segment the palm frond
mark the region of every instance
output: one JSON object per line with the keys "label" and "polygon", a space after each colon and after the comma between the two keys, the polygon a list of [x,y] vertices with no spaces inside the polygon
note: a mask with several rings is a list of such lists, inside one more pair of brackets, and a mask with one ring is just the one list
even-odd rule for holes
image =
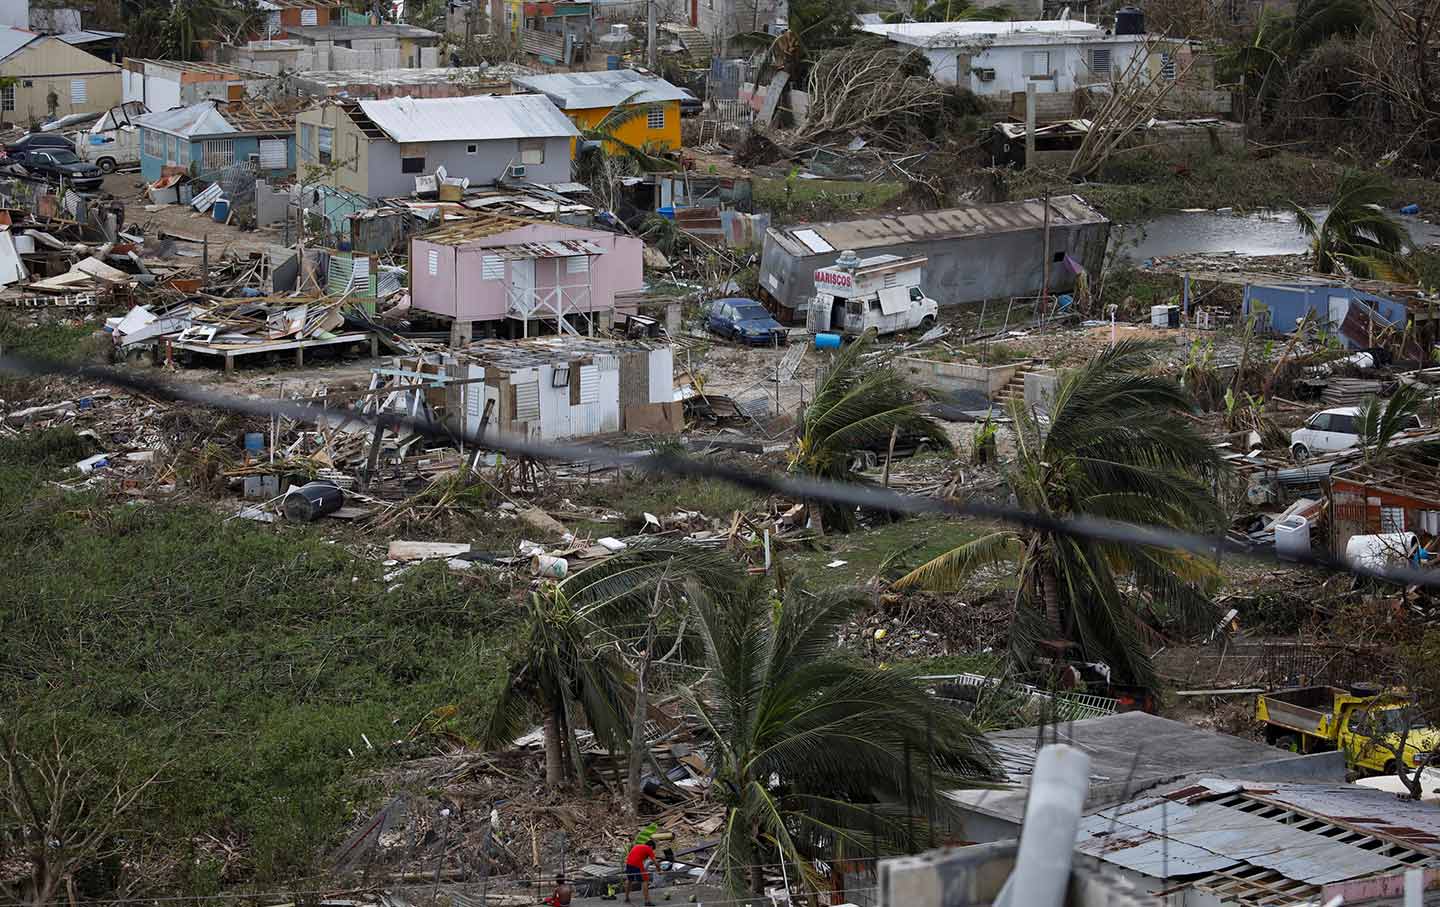
{"label": "palm frond", "polygon": [[1024,550],[1021,541],[1014,533],[1007,531],[987,534],[958,546],[917,567],[891,584],[893,589],[923,588],[941,591],[954,591],[979,568],[1003,562],[1018,560]]}

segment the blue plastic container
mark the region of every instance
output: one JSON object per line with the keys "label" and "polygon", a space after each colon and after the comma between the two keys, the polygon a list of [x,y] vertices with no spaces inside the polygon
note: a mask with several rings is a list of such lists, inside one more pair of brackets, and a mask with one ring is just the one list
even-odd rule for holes
{"label": "blue plastic container", "polygon": [[251,452],[255,452],[262,451],[265,446],[264,434],[260,432],[247,432],[244,436],[244,450]]}
{"label": "blue plastic container", "polygon": [[1400,213],[1407,215],[1418,215],[1420,211],[1420,206],[1417,204],[1411,203],[1413,204],[1408,204],[1400,208]]}
{"label": "blue plastic container", "polygon": [[657,213],[667,219],[674,220],[675,216],[675,210],[674,206],[662,206],[657,209]]}
{"label": "blue plastic container", "polygon": [[227,219],[230,209],[230,204],[228,200],[224,199],[216,199],[213,204],[212,208],[214,220],[222,223]]}
{"label": "blue plastic container", "polygon": [[611,54],[606,56],[606,66],[607,70],[620,70],[620,56]]}
{"label": "blue plastic container", "polygon": [[842,335],[833,333],[816,333],[814,340],[816,349],[839,349],[842,344]]}

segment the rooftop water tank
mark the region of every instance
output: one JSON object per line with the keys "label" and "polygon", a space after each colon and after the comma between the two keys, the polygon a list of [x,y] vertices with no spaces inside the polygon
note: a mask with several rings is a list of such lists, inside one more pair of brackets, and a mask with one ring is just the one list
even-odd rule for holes
{"label": "rooftop water tank", "polygon": [[1144,35],[1145,29],[1144,12],[1135,7],[1123,7],[1115,13],[1114,35]]}

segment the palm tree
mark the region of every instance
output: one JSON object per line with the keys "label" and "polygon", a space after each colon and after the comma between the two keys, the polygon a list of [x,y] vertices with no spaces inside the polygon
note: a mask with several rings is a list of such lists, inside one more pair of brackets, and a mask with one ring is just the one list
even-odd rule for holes
{"label": "palm tree", "polygon": [[813,593],[793,579],[778,602],[764,582],[750,582],[724,598],[693,593],[690,614],[703,646],[705,675],[697,687],[687,690],[688,704],[714,739],[712,794],[727,808],[714,866],[736,894],[761,888],[761,865],[781,865],[792,885],[814,890],[823,884],[814,869],[816,859],[838,864],[849,855],[913,851],[929,843],[929,818],[947,809],[946,790],[986,785],[993,765],[989,748],[958,709],[939,703],[904,672],[871,667],[842,654],[836,643],[837,629],[867,601],[859,591],[841,590]]}
{"label": "palm tree", "polygon": [[[1022,508],[1053,519],[1086,516],[1193,531],[1213,530],[1223,517],[1213,486],[1222,467],[1214,447],[1184,415],[1192,406],[1190,395],[1174,380],[1145,373],[1151,358],[1146,346],[1124,341],[1101,352],[1061,380],[1046,417],[1012,404],[1017,454],[1007,479]],[[979,568],[1005,563],[1019,564],[1010,655],[1019,667],[1033,664],[1041,640],[1063,640],[1075,644],[1083,661],[1108,663],[1116,680],[1153,685],[1153,669],[1143,644],[1139,595],[1149,600],[1151,608],[1190,627],[1202,626],[1212,618],[1213,566],[1184,553],[1070,536],[1047,530],[1005,530],[990,533],[946,552],[896,581],[895,587],[954,588]],[[1122,577],[1129,576],[1139,596],[1122,592]]]}
{"label": "palm tree", "polygon": [[1421,385],[1402,383],[1387,401],[1372,396],[1361,406],[1356,418],[1357,433],[1360,439],[1363,455],[1367,462],[1377,462],[1385,457],[1395,436],[1415,424],[1421,408],[1427,397]]}
{"label": "palm tree", "polygon": [[508,745],[527,727],[535,710],[543,715],[547,785],[559,785],[567,775],[583,781],[583,771],[577,739],[579,712],[599,742],[616,751],[629,748],[628,718],[632,689],[623,647],[645,635],[653,601],[674,602],[687,579],[703,587],[731,587],[741,578],[733,562],[722,552],[677,542],[663,540],[634,545],[624,552],[530,594],[520,643],[483,735],[488,746]]}
{"label": "palm tree", "polygon": [[1377,277],[1387,279],[1404,279],[1413,274],[1413,268],[1404,258],[1404,249],[1409,239],[1406,228],[1381,207],[1391,191],[1386,180],[1381,174],[1348,168],[1343,174],[1328,214],[1319,222],[1303,208],[1292,203],[1300,229],[1312,242],[1312,266],[1317,272],[1329,274],[1347,271],[1358,277]]}
{"label": "palm tree", "polygon": [[[950,441],[937,421],[924,412],[910,385],[892,367],[887,357],[869,353],[875,336],[869,333],[845,346],[835,358],[801,418],[798,439],[790,455],[790,470],[833,481],[863,481],[863,476],[853,469],[854,451],[886,445],[894,432],[916,441],[923,439],[938,449],[951,449]],[[854,522],[853,510],[826,504],[811,511],[820,517],[823,528],[848,529]]]}

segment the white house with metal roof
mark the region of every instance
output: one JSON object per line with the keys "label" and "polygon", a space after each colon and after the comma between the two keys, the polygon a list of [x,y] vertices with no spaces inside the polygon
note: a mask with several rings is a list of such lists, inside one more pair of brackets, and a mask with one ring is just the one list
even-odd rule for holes
{"label": "white house with metal roof", "polygon": [[25,29],[0,26],[0,77],[7,82],[0,90],[0,121],[11,124],[26,124],[77,113],[99,112],[119,103],[121,88],[119,68],[55,37],[37,34]]}
{"label": "white house with metal roof", "polygon": [[1142,34],[1115,34],[1100,24],[1061,19],[999,22],[925,22],[863,25],[863,31],[886,38],[903,49],[922,54],[929,60],[930,73],[936,81],[969,89],[978,95],[1006,98],[1033,83],[1038,92],[1070,92],[1087,85],[1106,82],[1124,72],[1137,55],[1145,52],[1155,38]]}
{"label": "white house with metal roof", "polygon": [[415,176],[434,174],[442,165],[450,178],[468,178],[472,184],[489,185],[505,179],[557,184],[571,179],[572,140],[580,133],[546,97],[538,95],[488,95],[457,98],[398,98],[326,104],[301,113],[296,121],[301,166],[312,164],[331,167],[319,182],[371,198],[411,195],[415,189]]}

